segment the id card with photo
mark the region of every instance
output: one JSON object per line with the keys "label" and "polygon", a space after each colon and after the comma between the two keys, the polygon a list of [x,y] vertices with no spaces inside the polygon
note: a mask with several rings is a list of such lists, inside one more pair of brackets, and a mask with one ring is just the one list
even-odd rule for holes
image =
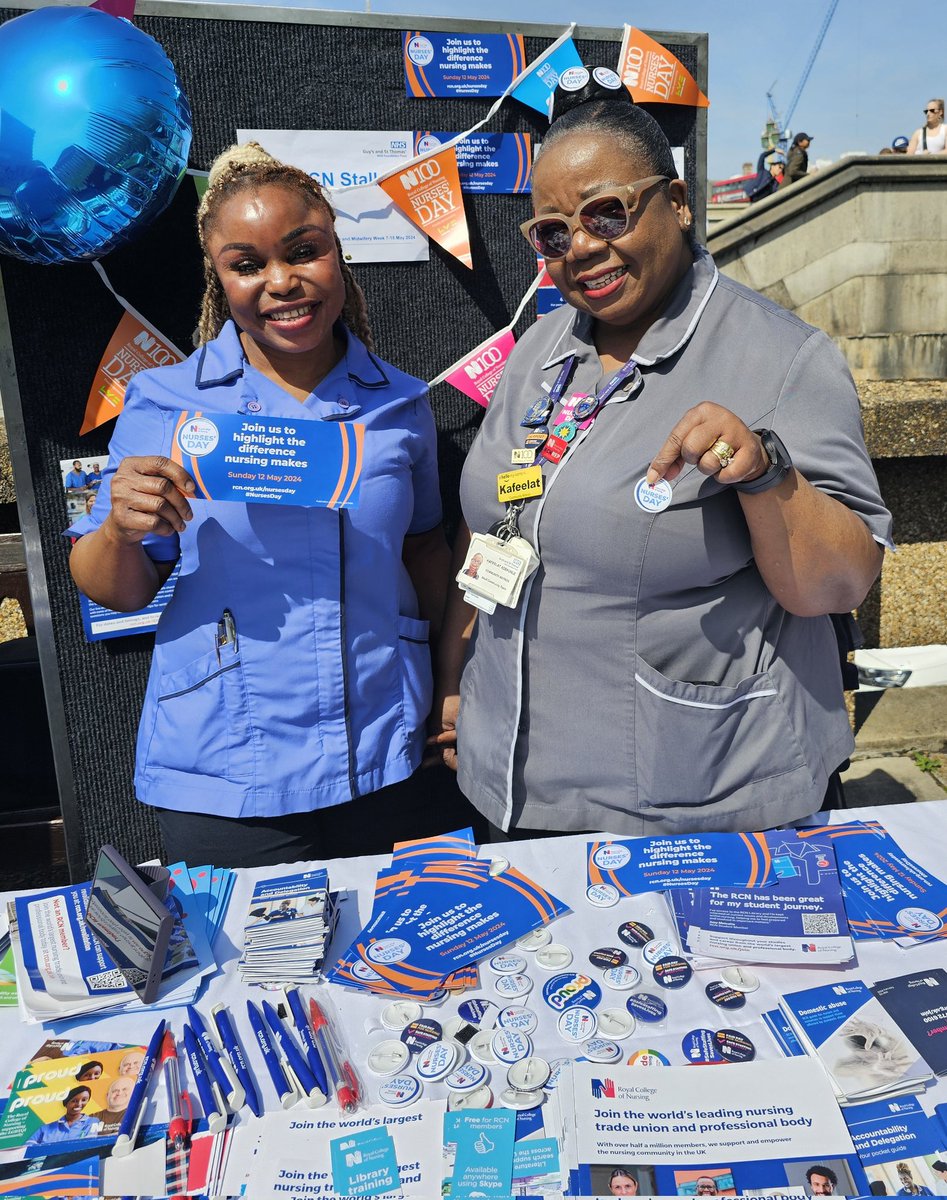
{"label": "id card with photo", "polygon": [[494,611],[477,601],[484,600],[495,606],[515,607],[518,603],[523,584],[539,564],[539,559],[531,545],[520,536],[505,541],[490,534],[475,534],[472,538],[463,566],[456,576],[456,582],[465,591],[468,601],[488,611]]}

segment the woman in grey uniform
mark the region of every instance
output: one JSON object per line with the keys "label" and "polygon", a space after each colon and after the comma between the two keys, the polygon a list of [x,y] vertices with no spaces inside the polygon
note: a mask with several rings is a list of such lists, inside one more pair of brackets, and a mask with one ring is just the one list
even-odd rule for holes
{"label": "woman in grey uniform", "polygon": [[[568,303],[530,328],[514,349],[466,463],[460,492],[465,520],[454,552],[460,587],[449,602],[437,704],[441,727],[430,740],[458,770],[461,789],[496,828],[518,832],[602,830],[625,834],[766,828],[819,810],[830,777],[854,745],[844,707],[838,651],[830,616],[857,606],[878,574],[891,526],[864,443],[855,388],[845,362],[828,337],[764,297],[718,274],[712,259],[694,240],[685,182],[678,179],[667,140],[654,120],[630,101],[611,73],[595,71],[607,87],[592,82],[551,126],[533,172],[534,219],[522,229]],[[476,582],[460,574],[474,552],[483,555]]]}

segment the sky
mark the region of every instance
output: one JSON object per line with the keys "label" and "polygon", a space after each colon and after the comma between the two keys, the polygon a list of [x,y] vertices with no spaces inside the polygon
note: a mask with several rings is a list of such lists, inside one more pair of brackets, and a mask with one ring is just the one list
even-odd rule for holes
{"label": "sky", "polygon": [[[647,31],[706,32],[709,36],[708,178],[717,179],[740,173],[744,162],[755,161],[760,151],[760,134],[769,111],[766,93],[770,89],[781,114],[790,103],[829,6],[828,0],[686,0],[635,0],[619,4],[618,0],[476,0],[325,0],[317,5],[293,5],[291,0],[272,0],[281,7],[309,7],[354,12],[466,18],[566,26],[570,22],[619,30],[625,22]],[[888,0],[840,0],[792,120],[792,129],[811,134],[810,163],[835,161],[847,152],[876,153],[900,133],[908,136],[923,123],[924,102],[947,93],[947,69],[941,8],[922,3],[900,10]]]}

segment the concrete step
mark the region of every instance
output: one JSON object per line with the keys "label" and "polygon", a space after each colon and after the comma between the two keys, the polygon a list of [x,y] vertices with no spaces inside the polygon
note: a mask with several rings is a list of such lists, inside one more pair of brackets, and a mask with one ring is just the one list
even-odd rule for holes
{"label": "concrete step", "polygon": [[860,807],[947,799],[947,779],[944,774],[947,762],[943,762],[940,774],[921,770],[913,756],[888,756],[863,758],[853,762],[849,770],[842,774],[846,803],[850,807]]}
{"label": "concrete step", "polygon": [[856,750],[852,757],[856,761],[886,756],[903,756],[919,751],[929,755],[947,753],[947,687],[907,687],[875,692],[855,692],[855,730]]}

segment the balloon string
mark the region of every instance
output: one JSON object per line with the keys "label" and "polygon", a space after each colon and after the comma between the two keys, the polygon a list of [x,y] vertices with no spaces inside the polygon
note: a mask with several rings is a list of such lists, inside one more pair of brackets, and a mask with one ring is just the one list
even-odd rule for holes
{"label": "balloon string", "polygon": [[457,367],[466,362],[498,337],[513,330],[522,314],[527,304],[539,287],[542,274],[538,274],[524,294],[510,322],[505,326],[492,334],[476,347],[468,352],[430,381],[428,386],[432,387],[444,381]]}

